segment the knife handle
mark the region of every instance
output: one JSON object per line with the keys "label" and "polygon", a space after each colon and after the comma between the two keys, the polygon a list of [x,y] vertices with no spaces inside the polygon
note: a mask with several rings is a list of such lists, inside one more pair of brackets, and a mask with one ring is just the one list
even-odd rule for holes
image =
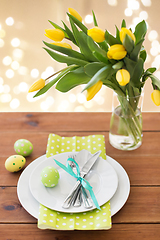
{"label": "knife handle", "polygon": [[70,206],[74,201],[76,197],[81,186],[81,182],[78,180],[69,194],[65,200],[62,206],[64,208],[69,208]]}

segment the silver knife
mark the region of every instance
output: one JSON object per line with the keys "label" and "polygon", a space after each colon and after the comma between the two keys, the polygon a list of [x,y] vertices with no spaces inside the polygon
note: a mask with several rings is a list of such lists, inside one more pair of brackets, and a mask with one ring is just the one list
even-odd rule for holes
{"label": "silver knife", "polygon": [[[64,208],[69,208],[72,203],[74,201],[75,195],[76,197],[79,190],[81,187],[81,182],[78,180],[73,188],[65,200],[62,206]],[[93,155],[91,157],[84,165],[81,170],[81,177],[83,177],[84,178],[90,170],[98,158],[101,152],[102,151],[99,151],[97,152]]]}

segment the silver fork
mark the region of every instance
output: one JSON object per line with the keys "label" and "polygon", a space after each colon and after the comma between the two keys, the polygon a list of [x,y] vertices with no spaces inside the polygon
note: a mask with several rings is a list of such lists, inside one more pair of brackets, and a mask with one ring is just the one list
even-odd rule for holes
{"label": "silver fork", "polygon": [[[73,202],[73,206],[76,207],[81,206],[82,201],[83,199],[84,207],[87,208],[91,208],[93,206],[84,187],[83,188],[82,184]],[[77,174],[76,166],[74,162],[71,162],[70,165],[74,173]],[[75,156],[70,156],[71,159],[72,157],[75,161]]]}

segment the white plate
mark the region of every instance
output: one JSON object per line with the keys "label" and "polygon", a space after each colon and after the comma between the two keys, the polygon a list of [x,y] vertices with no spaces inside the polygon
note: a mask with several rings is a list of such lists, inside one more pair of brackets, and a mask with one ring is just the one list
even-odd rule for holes
{"label": "white plate", "polygon": [[[20,202],[24,209],[31,215],[37,219],[38,219],[39,207],[39,203],[32,195],[29,188],[29,180],[30,175],[37,164],[45,160],[46,158],[47,160],[46,155],[42,155],[42,156],[38,158],[28,165],[23,171],[18,181],[17,188],[17,194]],[[130,190],[130,182],[127,174],[123,167],[115,160],[107,155],[107,160],[114,168],[118,176],[118,185],[117,190],[113,197],[112,197],[110,201],[111,205],[111,216],[115,215],[123,206],[126,202],[128,198]]]}
{"label": "white plate", "polygon": [[[33,171],[30,176],[29,183],[30,190],[35,199],[40,203],[49,208],[61,212],[71,212],[69,213],[82,212],[92,210],[96,208],[94,204],[92,208],[86,209],[83,204],[79,207],[72,206],[66,210],[62,206],[65,199],[76,183],[77,179],[72,176],[65,171],[56,164],[54,160],[55,159],[62,163],[62,164],[66,165],[66,161],[69,155],[73,155],[73,152],[65,152],[48,158],[46,159],[38,165],[36,167]],[[95,163],[90,171],[85,178],[90,184],[93,188],[93,191],[100,206],[109,201],[117,190],[118,182],[118,178],[116,172],[112,166],[105,160],[99,157]],[[58,184],[52,188],[48,188],[43,185],[41,181],[41,171],[47,166],[53,166],[59,171],[60,177]],[[81,168],[81,162],[78,162],[78,163]]]}

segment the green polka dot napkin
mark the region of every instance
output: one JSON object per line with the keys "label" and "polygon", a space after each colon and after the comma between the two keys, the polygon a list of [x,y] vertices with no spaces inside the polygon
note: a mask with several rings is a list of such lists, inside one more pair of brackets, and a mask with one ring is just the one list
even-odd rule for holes
{"label": "green polka dot napkin", "polygon": [[[38,228],[43,229],[71,230],[77,229],[78,230],[87,230],[106,229],[110,229],[112,224],[111,225],[111,220],[110,201],[101,206],[101,210],[96,209],[89,211],[81,213],[68,213],[58,212],[50,209],[40,204],[39,211],[38,224]],[[93,135],[81,137],[76,136],[72,137],[61,137],[57,135],[53,134],[49,134],[48,142],[47,147],[46,156],[49,157],[60,153],[67,152],[82,151],[80,150],[85,149],[89,151],[93,154],[99,150],[101,150],[101,154],[100,156],[104,159],[106,159],[105,143],[103,135]]]}

